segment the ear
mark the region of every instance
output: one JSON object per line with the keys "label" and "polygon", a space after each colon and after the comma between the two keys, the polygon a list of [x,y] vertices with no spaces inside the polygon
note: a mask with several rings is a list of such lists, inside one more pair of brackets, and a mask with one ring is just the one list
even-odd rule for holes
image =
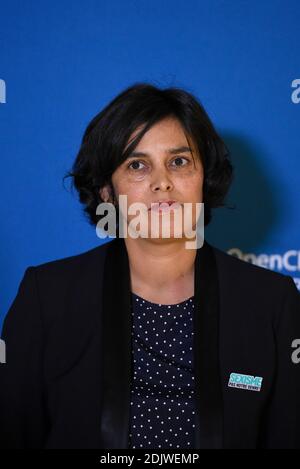
{"label": "ear", "polygon": [[101,188],[100,187],[99,194],[101,198],[104,202],[112,202],[113,198],[113,192],[110,184],[106,184],[106,185]]}
{"label": "ear", "polygon": [[99,193],[100,197],[104,202],[108,202],[109,200],[110,195],[109,190],[109,186],[108,184],[99,189]]}

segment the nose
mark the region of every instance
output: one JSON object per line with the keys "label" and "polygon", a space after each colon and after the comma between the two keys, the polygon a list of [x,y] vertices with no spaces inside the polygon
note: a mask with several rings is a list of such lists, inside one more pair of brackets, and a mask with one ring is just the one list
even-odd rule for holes
{"label": "nose", "polygon": [[151,190],[156,192],[160,190],[165,191],[171,191],[173,188],[173,184],[166,171],[162,169],[158,169],[154,174],[153,172],[153,179],[151,183]]}

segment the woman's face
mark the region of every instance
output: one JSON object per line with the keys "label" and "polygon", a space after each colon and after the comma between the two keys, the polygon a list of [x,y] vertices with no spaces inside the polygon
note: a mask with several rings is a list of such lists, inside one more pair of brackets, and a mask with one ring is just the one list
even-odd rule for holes
{"label": "woman's face", "polygon": [[[191,149],[180,123],[177,119],[169,117],[152,126],[145,134],[136,147],[132,155],[117,168],[112,176],[113,187],[118,202],[120,195],[127,195],[127,208],[133,203],[139,202],[145,204],[147,210],[132,215],[126,214],[128,223],[139,214],[149,223],[146,237],[152,237],[150,218],[153,214],[153,210],[148,210],[152,203],[164,200],[174,200],[182,204],[187,202],[192,203],[192,224],[194,229],[197,219],[196,215],[195,204],[203,201],[203,167],[199,155],[192,141]],[[161,238],[161,218],[166,217],[170,226],[170,238],[174,237],[175,222],[183,238],[183,222],[178,224],[178,219],[174,219],[176,209],[166,213],[156,210],[156,221],[159,220],[159,238]],[[140,129],[139,127],[130,137],[128,145]],[[184,219],[183,206],[179,206],[182,211],[182,220]],[[137,228],[142,232],[141,225]],[[102,198],[104,193],[102,188]]]}

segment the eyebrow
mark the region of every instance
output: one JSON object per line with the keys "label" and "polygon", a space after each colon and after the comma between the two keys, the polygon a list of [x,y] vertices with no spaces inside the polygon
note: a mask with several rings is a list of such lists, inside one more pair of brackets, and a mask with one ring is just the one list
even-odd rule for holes
{"label": "eyebrow", "polygon": [[[191,149],[189,147],[185,146],[178,146],[180,147],[170,148],[169,149],[165,151],[170,154],[176,154],[186,152],[193,153]],[[147,157],[151,156],[147,153],[145,152],[136,151],[132,151],[128,157],[128,158],[135,157]]]}

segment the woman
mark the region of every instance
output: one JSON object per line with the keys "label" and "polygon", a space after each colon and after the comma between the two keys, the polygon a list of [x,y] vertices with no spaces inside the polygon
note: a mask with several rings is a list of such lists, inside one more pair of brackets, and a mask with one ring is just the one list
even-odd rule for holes
{"label": "woman", "polygon": [[[1,365],[0,434],[1,446],[7,448],[75,448],[132,449],[269,448],[300,448],[299,420],[300,366],[293,357],[295,339],[300,338],[300,309],[299,294],[292,278],[239,260],[204,241],[187,249],[187,242],[197,238],[199,222],[209,225],[212,208],[222,206],[231,183],[233,170],[226,148],[202,106],[192,94],[178,88],[160,89],[148,84],[136,84],[121,93],[90,122],[84,134],[79,152],[70,174],[91,224],[108,227],[110,221],[101,209],[101,203],[111,203],[128,231],[127,236],[120,236],[122,226],[117,222],[115,239],[81,254],[27,268],[14,301],[5,319],[1,338],[6,342],[6,363]],[[141,203],[139,225],[135,224],[133,212],[125,210],[119,201],[126,195],[127,207]],[[176,214],[180,211],[191,215],[187,227]],[[170,234],[165,237],[163,228],[167,224]],[[187,203],[193,210],[186,212]]]}

